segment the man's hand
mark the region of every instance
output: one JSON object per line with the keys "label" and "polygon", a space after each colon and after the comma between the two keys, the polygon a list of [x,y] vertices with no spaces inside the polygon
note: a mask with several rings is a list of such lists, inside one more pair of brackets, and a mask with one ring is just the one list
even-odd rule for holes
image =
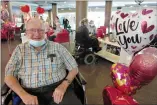
{"label": "man's hand", "polygon": [[53,96],[52,97],[54,98],[54,102],[58,104],[61,102],[66,91],[69,84],[65,81],[63,81],[62,84],[61,84],[57,87],[53,93]]}
{"label": "man's hand", "polygon": [[21,98],[24,104],[29,105],[38,105],[38,101],[37,96],[34,96],[29,94],[25,94],[21,96]]}

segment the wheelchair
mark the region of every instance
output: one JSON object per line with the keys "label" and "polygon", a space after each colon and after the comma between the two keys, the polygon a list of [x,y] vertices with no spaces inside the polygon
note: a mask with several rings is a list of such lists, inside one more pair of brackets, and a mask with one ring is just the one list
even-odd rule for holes
{"label": "wheelchair", "polygon": [[[87,105],[87,101],[85,93],[85,86],[87,83],[83,76],[79,73],[78,73],[74,79],[73,81],[74,87],[74,91],[79,100],[81,101],[82,105]],[[19,104],[12,104],[14,103],[10,104],[10,103],[14,101],[15,101],[15,97],[14,99],[13,96],[15,93],[5,84],[4,84],[1,89],[1,105],[20,105],[20,103],[16,102]]]}
{"label": "wheelchair", "polygon": [[74,52],[74,56],[75,60],[79,63],[84,63],[88,65],[93,64],[95,63],[97,59],[96,60],[96,55],[95,55],[93,50],[92,47],[89,47],[85,44],[84,43],[82,40],[84,38],[81,38],[79,34],[82,34],[78,32],[76,32],[75,45]]}
{"label": "wheelchair", "polygon": [[96,55],[95,57],[93,50],[92,52],[92,48],[88,48],[84,46],[84,45],[79,43],[75,43],[75,46],[74,57],[78,63],[84,63],[88,65],[93,64],[94,64],[96,60]]}

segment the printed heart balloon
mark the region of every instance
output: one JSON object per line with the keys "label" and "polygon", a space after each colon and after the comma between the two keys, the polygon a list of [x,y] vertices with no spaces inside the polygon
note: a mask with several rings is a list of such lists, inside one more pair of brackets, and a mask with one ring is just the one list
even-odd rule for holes
{"label": "printed heart balloon", "polygon": [[113,32],[113,33],[119,44],[125,51],[132,55],[136,52],[140,50],[150,43],[154,38],[157,33],[157,22],[156,24],[157,18],[157,10],[152,8],[148,8],[146,9],[142,9],[138,11],[135,13],[127,13],[120,11],[118,11],[114,14],[116,15],[111,16],[111,22],[110,26]]}
{"label": "printed heart balloon", "polygon": [[119,63],[115,64],[113,64],[111,68],[111,74],[112,80],[114,84],[115,87],[123,93],[130,95],[135,94],[137,89],[139,88],[139,83],[135,81],[132,81],[132,78],[130,78],[130,71],[129,67],[126,66]]}

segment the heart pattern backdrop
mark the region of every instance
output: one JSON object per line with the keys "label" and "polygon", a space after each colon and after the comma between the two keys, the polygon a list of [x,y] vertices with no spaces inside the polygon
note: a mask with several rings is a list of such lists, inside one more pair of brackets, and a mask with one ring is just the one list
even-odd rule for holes
{"label": "heart pattern backdrop", "polygon": [[116,15],[111,16],[111,22],[110,26],[113,31],[113,33],[119,44],[126,52],[132,55],[136,52],[140,50],[146,46],[154,39],[157,34],[157,10],[152,8],[148,8],[146,9],[142,9],[135,13],[126,13],[122,11],[118,11],[114,14]]}

